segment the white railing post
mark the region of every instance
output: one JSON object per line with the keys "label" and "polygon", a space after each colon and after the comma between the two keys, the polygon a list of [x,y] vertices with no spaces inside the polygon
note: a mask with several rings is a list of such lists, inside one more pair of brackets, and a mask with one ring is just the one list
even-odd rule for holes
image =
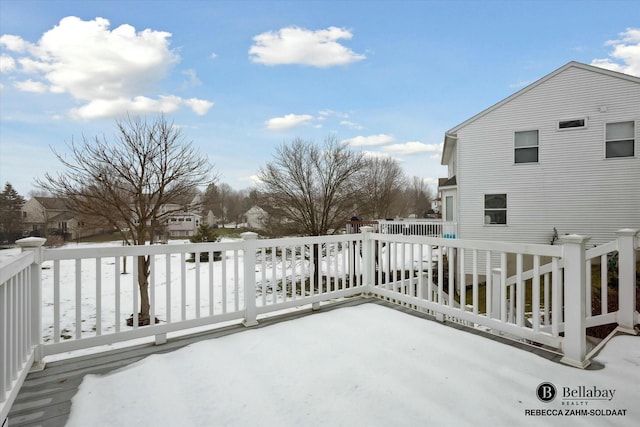
{"label": "white railing post", "polygon": [[30,329],[29,333],[31,337],[30,345],[34,348],[34,362],[31,369],[35,371],[44,369],[42,346],[42,283],[41,265],[43,261],[43,246],[46,241],[46,238],[36,237],[28,237],[16,241],[16,244],[21,247],[22,252],[29,251],[34,253],[34,262],[31,266],[30,276],[31,278],[31,308]]}
{"label": "white railing post", "polygon": [[[564,308],[565,334],[563,344],[563,357],[560,362],[576,367],[584,369],[590,364],[586,357],[586,313],[584,300],[586,296],[585,284],[586,278],[586,270],[585,249],[586,243],[590,238],[577,235],[566,235],[559,238],[563,245],[564,269]],[[553,307],[554,312],[559,308]]]}
{"label": "white railing post", "polygon": [[370,234],[374,231],[374,228],[369,226],[365,226],[360,228],[362,235],[362,247],[363,277],[364,293],[365,295],[371,293],[371,289],[373,286],[373,279],[375,275],[375,267],[374,254],[373,241]]}
{"label": "white railing post", "polygon": [[632,334],[637,335],[638,332],[634,329],[634,320],[636,309],[636,254],[634,246],[635,237],[639,230],[637,229],[621,229],[616,232],[618,243],[618,277],[619,281],[618,288],[618,307],[617,318],[618,328],[623,331]]}
{"label": "white railing post", "polygon": [[501,278],[502,272],[501,268],[493,268],[491,272],[492,276],[491,285],[490,313],[490,317],[494,319],[501,319],[501,298],[503,298]]}
{"label": "white railing post", "polygon": [[245,313],[244,326],[253,326],[258,324],[257,320],[256,295],[256,273],[255,275],[257,239],[258,234],[253,232],[245,232],[240,235],[244,241],[244,289]]}

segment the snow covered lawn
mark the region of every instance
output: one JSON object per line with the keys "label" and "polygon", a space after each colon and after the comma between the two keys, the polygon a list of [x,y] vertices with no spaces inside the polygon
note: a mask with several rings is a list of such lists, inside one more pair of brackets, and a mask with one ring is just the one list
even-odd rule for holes
{"label": "snow covered lawn", "polygon": [[[640,422],[640,338],[628,336],[615,337],[595,360],[605,367],[600,370],[584,371],[554,363],[519,349],[373,304],[365,304],[323,313],[192,345],[172,353],[152,356],[126,368],[103,376],[87,376],[73,400],[68,426],[340,426],[439,426],[602,425],[633,426]],[[552,402],[544,403],[536,397],[536,389],[543,382],[553,382],[558,394]],[[575,399],[575,392],[614,389],[612,400]],[[532,416],[527,410],[542,411],[545,415]],[[571,401],[565,393],[574,393]]]}

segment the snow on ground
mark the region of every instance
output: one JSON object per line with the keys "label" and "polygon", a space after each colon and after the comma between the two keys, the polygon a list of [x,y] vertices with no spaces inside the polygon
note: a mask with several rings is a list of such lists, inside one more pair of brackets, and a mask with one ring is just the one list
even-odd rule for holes
{"label": "snow on ground", "polygon": [[[584,371],[558,364],[516,348],[373,304],[359,306],[339,309],[195,344],[173,353],[151,356],[131,366],[103,376],[86,376],[73,400],[68,426],[299,426],[369,426],[430,425],[476,426],[553,425],[633,426],[640,422],[640,338],[628,336],[614,337],[595,360],[605,368]],[[572,393],[588,390],[614,390],[611,400],[567,399],[565,389]],[[552,382],[559,393],[549,404],[537,399],[536,389],[543,382]],[[528,416],[526,410],[541,411],[546,415]]]}

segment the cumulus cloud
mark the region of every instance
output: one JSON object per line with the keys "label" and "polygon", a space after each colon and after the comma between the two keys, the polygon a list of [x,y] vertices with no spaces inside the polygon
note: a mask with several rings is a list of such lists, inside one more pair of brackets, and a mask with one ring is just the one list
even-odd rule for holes
{"label": "cumulus cloud", "polygon": [[298,64],[319,67],[327,67],[345,65],[365,59],[365,55],[356,53],[339,43],[339,40],[344,39],[348,40],[352,38],[352,33],[344,28],[330,27],[324,30],[314,31],[294,26],[283,28],[277,31],[266,32],[253,37],[254,44],[249,48],[249,58],[253,62],[271,66],[287,64]]}
{"label": "cumulus cloud", "polygon": [[395,140],[392,136],[384,134],[376,134],[378,135],[363,136],[359,136],[352,138],[343,140],[342,142],[348,144],[353,147],[376,146],[388,144],[392,143]]}
{"label": "cumulus cloud", "polygon": [[607,41],[606,45],[611,46],[613,50],[609,55],[609,58],[595,59],[590,63],[592,65],[640,77],[640,28],[629,28],[624,32],[619,34],[621,39]]}
{"label": "cumulus cloud", "polygon": [[305,125],[309,124],[313,118],[313,116],[309,115],[288,114],[282,117],[271,118],[265,122],[267,129],[272,130],[282,130]]}
{"label": "cumulus cloud", "polygon": [[[54,93],[65,93],[84,104],[70,112],[74,117],[86,119],[119,115],[127,111],[137,113],[168,112],[173,111],[183,103],[199,114],[212,106],[211,102],[200,100],[183,100],[174,95],[159,96],[155,99],[141,95],[153,93],[159,84],[179,61],[179,56],[168,47],[171,33],[146,29],[138,32],[133,26],[124,24],[110,31],[110,21],[99,17],[89,21],[84,21],[77,17],[69,16],[61,20],[58,25],[43,34],[37,44],[32,44],[15,35],[1,35],[0,45],[19,56],[16,62],[21,65],[12,71],[33,74],[42,86],[24,83],[17,88],[24,90],[46,87],[46,91]],[[198,78],[192,75],[192,84]]]}
{"label": "cumulus cloud", "polygon": [[5,73],[7,73],[15,70],[16,66],[15,60],[10,56],[6,55],[2,54],[4,55],[0,55],[0,72]]}
{"label": "cumulus cloud", "polygon": [[443,143],[437,144],[427,144],[420,142],[413,141],[404,143],[388,145],[381,148],[383,151],[391,153],[400,154],[410,154],[428,152],[441,152],[443,147]]}

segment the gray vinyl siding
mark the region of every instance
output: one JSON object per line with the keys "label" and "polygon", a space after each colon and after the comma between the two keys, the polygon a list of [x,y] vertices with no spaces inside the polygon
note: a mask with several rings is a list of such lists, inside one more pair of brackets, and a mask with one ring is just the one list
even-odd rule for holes
{"label": "gray vinyl siding", "polygon": [[[622,228],[640,228],[640,83],[575,67],[569,68],[457,130],[459,236],[463,238],[499,240],[533,243],[549,243],[555,226],[561,236],[566,233],[591,236],[588,247],[615,239],[615,230]],[[605,159],[604,144],[605,122],[635,121],[635,157]],[[514,164],[514,131],[539,130],[538,163]],[[507,225],[484,225],[484,194],[507,193]],[[557,130],[558,120],[587,118],[587,128],[563,130]]]}

